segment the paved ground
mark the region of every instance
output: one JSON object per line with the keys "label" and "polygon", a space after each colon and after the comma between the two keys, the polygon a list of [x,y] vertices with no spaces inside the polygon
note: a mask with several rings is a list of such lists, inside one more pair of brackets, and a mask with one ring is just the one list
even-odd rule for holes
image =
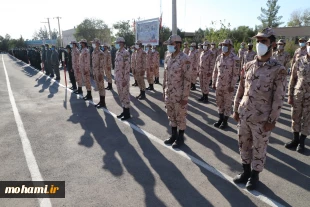
{"label": "paved ground", "polygon": [[[290,107],[285,103],[277,128],[272,132],[265,171],[260,176],[261,182],[257,191],[251,193],[245,190],[243,186],[232,185],[231,179],[241,168],[238,150],[235,122],[230,118],[230,129],[223,131],[212,126],[217,119],[214,91],[210,92],[210,104],[201,104],[195,100],[200,97],[200,90],[191,93],[189,103],[188,126],[186,133],[186,145],[179,150],[164,146],[161,142],[169,136],[170,129],[162,100],[162,85],[155,85],[156,92],[147,92],[147,100],[139,101],[134,98],[139,92],[138,88],[130,87],[132,104],[131,113],[133,118],[124,123],[114,117],[121,112],[116,89],[111,92],[107,91],[106,99],[108,110],[97,110],[92,103],[86,102],[76,95],[22,62],[7,55],[3,55],[4,61],[15,101],[42,177],[46,181],[66,181],[66,199],[51,199],[52,206],[212,206],[309,206],[310,198],[310,171],[309,148],[303,156],[295,151],[287,150],[283,146],[290,138]],[[0,139],[0,180],[32,180],[12,110],[1,54],[0,61],[0,102],[1,106]],[[40,206],[38,199],[0,199],[1,206]],[[99,102],[99,94],[93,90],[94,103]],[[62,78],[60,82],[64,85],[63,71],[61,71]]]}

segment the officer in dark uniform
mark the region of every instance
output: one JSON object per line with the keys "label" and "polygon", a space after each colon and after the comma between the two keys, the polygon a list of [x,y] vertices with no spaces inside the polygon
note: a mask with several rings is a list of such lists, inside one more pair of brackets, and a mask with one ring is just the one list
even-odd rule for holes
{"label": "officer in dark uniform", "polygon": [[54,45],[53,45],[51,49],[51,68],[52,68],[51,70],[54,74],[55,72],[56,77],[55,80],[59,81],[60,79],[59,63],[59,58],[58,60],[59,55]]}
{"label": "officer in dark uniform", "polygon": [[77,90],[76,79],[75,81],[74,71],[72,67],[72,58],[71,49],[70,45],[67,45],[66,48],[67,51],[67,55],[65,59],[66,64],[66,68],[67,68],[69,74],[69,78],[72,84],[72,87],[70,89],[74,91]]}

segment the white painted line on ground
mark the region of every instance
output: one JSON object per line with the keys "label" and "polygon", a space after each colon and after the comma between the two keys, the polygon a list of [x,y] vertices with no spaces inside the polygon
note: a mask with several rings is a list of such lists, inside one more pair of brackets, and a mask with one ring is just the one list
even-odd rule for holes
{"label": "white painted line on ground", "polygon": [[[164,144],[162,140],[133,124],[127,121],[121,121],[121,120],[117,118],[117,115],[107,109],[103,108],[102,109],[103,111],[112,116],[116,119],[135,130],[136,131],[144,135],[150,139],[163,147],[167,148],[181,156],[191,161],[207,170],[215,175],[240,188],[248,194],[255,197],[256,198],[273,207],[284,207],[284,205],[268,197],[257,191],[248,191],[245,187],[241,185],[237,185],[233,182],[233,178],[226,174],[218,170],[204,161],[198,159],[180,150],[176,150],[171,147]],[[40,71],[38,72],[42,74],[64,88],[68,90],[69,92],[73,93],[73,91],[68,88],[67,88],[62,84],[56,81],[48,76],[47,76],[42,72]],[[91,101],[88,102],[94,105],[96,104]],[[30,66],[33,70],[37,71],[39,71]],[[76,96],[80,97],[82,96],[78,95]]]}
{"label": "white painted line on ground", "polygon": [[[31,175],[32,181],[43,181],[43,179],[39,170],[35,157],[33,153],[32,148],[23,124],[21,117],[19,113],[11,87],[10,82],[6,68],[3,57],[3,54],[2,56],[2,60],[6,79],[8,92],[10,101],[12,106],[13,112],[18,130],[21,140],[23,149],[27,164],[29,170]],[[51,202],[49,198],[38,198],[40,205],[40,207],[50,207],[52,206]]]}

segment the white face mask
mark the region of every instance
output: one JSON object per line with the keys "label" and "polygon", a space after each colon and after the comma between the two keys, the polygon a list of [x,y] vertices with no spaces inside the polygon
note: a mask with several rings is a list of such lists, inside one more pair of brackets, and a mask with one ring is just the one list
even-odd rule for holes
{"label": "white face mask", "polygon": [[310,57],[310,46],[307,46],[307,52]]}
{"label": "white face mask", "polygon": [[265,44],[259,43],[257,43],[256,46],[256,48],[258,56],[262,57],[263,56],[267,53],[268,49],[268,48]]}
{"label": "white face mask", "polygon": [[174,53],[176,50],[174,45],[168,45],[167,48],[170,53]]}
{"label": "white face mask", "polygon": [[135,48],[138,49],[139,49],[139,45],[135,45]]}
{"label": "white face mask", "polygon": [[192,47],[190,47],[190,51],[193,51],[195,49]]}
{"label": "white face mask", "polygon": [[215,46],[213,45],[211,45],[212,50]]}
{"label": "white face mask", "polygon": [[92,46],[94,48],[96,48],[96,44],[93,43]]}
{"label": "white face mask", "polygon": [[223,46],[222,48],[222,52],[225,53],[229,52],[228,51],[228,47],[227,46]]}
{"label": "white face mask", "polygon": [[207,50],[208,48],[208,46],[203,46],[203,50]]}
{"label": "white face mask", "polygon": [[300,47],[302,47],[306,46],[306,43],[302,42],[304,43],[299,43]]}
{"label": "white face mask", "polygon": [[278,44],[277,49],[280,50],[284,49],[284,45],[279,45]]}

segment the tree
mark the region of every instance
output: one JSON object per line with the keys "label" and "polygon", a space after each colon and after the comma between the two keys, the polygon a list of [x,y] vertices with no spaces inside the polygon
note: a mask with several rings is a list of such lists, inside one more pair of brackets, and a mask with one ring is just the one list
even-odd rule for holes
{"label": "tree", "polygon": [[261,8],[261,10],[262,14],[257,18],[262,22],[262,26],[265,28],[266,27],[277,27],[282,24],[284,23],[282,21],[281,23],[282,16],[277,16],[280,7],[281,6],[277,5],[278,0],[267,0],[266,7],[267,5],[267,9],[263,8]]}
{"label": "tree", "polygon": [[84,39],[88,40],[86,41],[91,41],[95,38],[101,39],[99,40],[102,42],[110,44],[111,38],[110,30],[107,24],[105,24],[103,20],[97,19],[91,19],[87,18],[85,19],[84,19],[82,23],[81,23],[77,26],[76,31],[74,35],[77,40]]}
{"label": "tree", "polygon": [[123,37],[125,40],[127,46],[129,46],[134,45],[135,41],[135,36],[134,32],[131,28],[130,21],[128,20],[126,21],[120,21],[114,24],[113,23],[113,28],[117,30],[116,36],[119,37]]}
{"label": "tree", "polygon": [[33,37],[34,40],[38,40],[49,39],[49,36],[47,31],[45,27],[45,29],[42,29],[42,26],[37,33],[37,31],[34,32]]}
{"label": "tree", "polygon": [[58,31],[55,29],[54,29],[51,34],[51,39],[53,40],[57,39],[58,35]]}
{"label": "tree", "polygon": [[296,10],[292,12],[288,24],[287,22],[287,26],[295,27],[306,26],[310,26],[310,8],[303,10]]}

